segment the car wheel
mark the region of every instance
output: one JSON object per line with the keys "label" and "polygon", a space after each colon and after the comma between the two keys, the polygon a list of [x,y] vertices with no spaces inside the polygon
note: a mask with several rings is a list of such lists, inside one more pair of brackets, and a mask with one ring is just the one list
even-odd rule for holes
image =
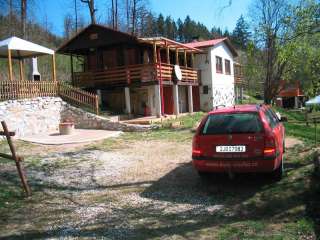
{"label": "car wheel", "polygon": [[280,164],[278,168],[272,172],[272,179],[277,182],[281,180],[284,172],[283,158],[283,156]]}

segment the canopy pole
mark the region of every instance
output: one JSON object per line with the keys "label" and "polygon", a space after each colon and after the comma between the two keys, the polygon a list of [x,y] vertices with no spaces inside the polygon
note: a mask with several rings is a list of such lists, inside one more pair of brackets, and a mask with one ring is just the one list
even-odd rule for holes
{"label": "canopy pole", "polygon": [[52,57],[52,77],[54,82],[56,82],[56,67],[55,58],[55,54],[53,54]]}
{"label": "canopy pole", "polygon": [[13,77],[12,62],[11,51],[12,50],[8,49],[8,64],[9,78],[10,81],[13,81]]}
{"label": "canopy pole", "polygon": [[23,66],[24,68],[23,60],[21,59],[19,59],[19,63],[20,73],[20,81],[24,81],[24,75]]}

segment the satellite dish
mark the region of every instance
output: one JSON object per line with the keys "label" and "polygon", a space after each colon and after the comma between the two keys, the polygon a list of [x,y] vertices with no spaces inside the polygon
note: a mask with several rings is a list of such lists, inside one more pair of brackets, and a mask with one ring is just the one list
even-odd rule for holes
{"label": "satellite dish", "polygon": [[179,65],[174,65],[174,70],[176,79],[180,81],[182,80],[182,73]]}

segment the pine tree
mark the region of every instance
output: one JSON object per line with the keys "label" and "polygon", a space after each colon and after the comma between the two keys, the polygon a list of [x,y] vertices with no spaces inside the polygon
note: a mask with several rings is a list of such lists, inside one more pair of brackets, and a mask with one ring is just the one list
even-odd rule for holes
{"label": "pine tree", "polygon": [[181,42],[185,41],[184,40],[184,25],[181,19],[179,18],[178,17],[177,24],[177,40]]}
{"label": "pine tree", "polygon": [[249,31],[249,27],[244,18],[242,14],[239,19],[237,21],[236,26],[232,34],[232,37],[234,42],[238,47],[242,48],[246,48],[248,44],[250,37],[251,33]]}
{"label": "pine tree", "polygon": [[160,36],[164,36],[165,34],[165,25],[164,18],[162,14],[159,14],[157,21],[157,34]]}

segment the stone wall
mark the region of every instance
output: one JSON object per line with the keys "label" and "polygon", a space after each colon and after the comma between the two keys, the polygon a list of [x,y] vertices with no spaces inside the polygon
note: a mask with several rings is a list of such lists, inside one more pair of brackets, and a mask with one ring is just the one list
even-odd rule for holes
{"label": "stone wall", "polygon": [[76,128],[95,129],[130,131],[146,131],[151,129],[151,126],[146,126],[129,124],[113,121],[110,119],[98,116],[87,112],[79,108],[74,107],[65,102],[60,97],[38,97],[40,98],[16,100],[11,100],[0,102],[0,121],[5,120],[10,131],[15,131],[17,136],[19,137],[46,132],[54,132],[58,130],[58,126],[61,121],[66,119],[73,120],[75,123]]}
{"label": "stone wall", "polygon": [[23,136],[35,134],[43,132],[51,132],[57,129],[57,127],[60,121],[60,113],[62,109],[63,102],[60,98],[52,97],[47,97],[45,98],[24,99],[20,100],[11,100],[0,102],[0,121],[5,120],[7,124],[10,131],[15,131],[17,136]]}
{"label": "stone wall", "polygon": [[124,123],[96,115],[85,111],[79,108],[74,107],[67,104],[63,109],[61,113],[61,120],[70,120],[74,122],[76,128],[89,129],[94,129],[113,130],[129,132],[140,132],[150,130],[155,126],[146,125],[142,125],[130,124]]}

